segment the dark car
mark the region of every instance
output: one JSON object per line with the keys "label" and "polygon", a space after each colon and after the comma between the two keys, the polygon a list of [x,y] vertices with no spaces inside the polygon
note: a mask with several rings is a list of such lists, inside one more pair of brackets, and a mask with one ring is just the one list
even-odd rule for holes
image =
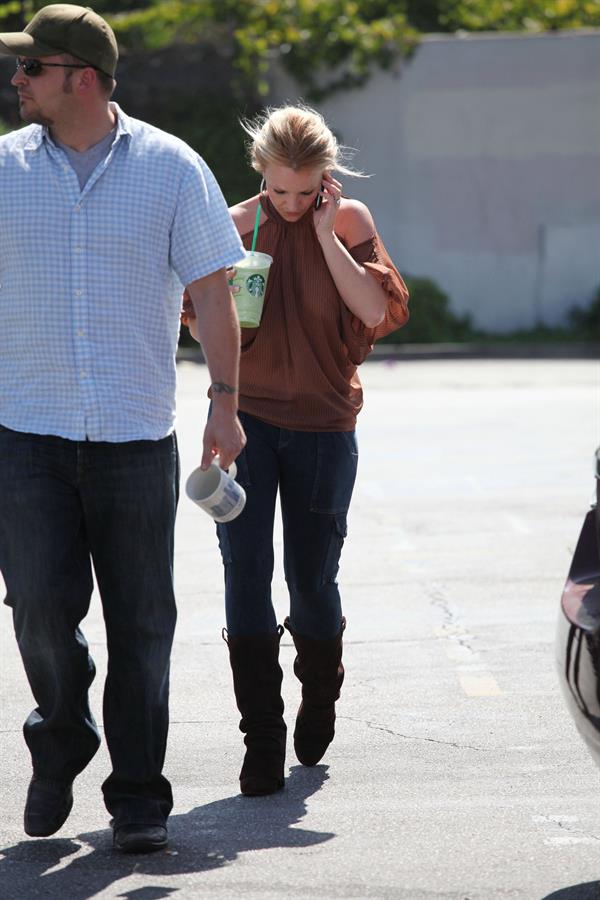
{"label": "dark car", "polygon": [[596,500],[585,518],[562,595],[556,641],[556,648],[559,677],[567,705],[578,729],[590,750],[596,762],[600,767],[600,447],[595,454]]}

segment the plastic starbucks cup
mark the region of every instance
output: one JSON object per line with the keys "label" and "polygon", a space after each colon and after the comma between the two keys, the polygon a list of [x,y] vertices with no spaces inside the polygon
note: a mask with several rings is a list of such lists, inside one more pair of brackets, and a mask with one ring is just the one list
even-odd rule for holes
{"label": "plastic starbucks cup", "polygon": [[260,323],[269,270],[273,261],[270,255],[256,251],[246,251],[245,259],[235,264],[236,272],[231,284],[240,288],[233,294],[241,327],[258,327]]}

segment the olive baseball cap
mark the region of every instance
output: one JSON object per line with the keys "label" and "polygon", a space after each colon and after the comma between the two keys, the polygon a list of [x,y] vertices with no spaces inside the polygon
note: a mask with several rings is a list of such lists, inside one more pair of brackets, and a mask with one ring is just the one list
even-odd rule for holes
{"label": "olive baseball cap", "polygon": [[51,4],[39,10],[22,32],[8,33],[0,33],[0,53],[18,56],[39,58],[64,53],[73,55],[114,78],[118,59],[118,48],[114,32],[105,20],[90,8],[69,4]]}

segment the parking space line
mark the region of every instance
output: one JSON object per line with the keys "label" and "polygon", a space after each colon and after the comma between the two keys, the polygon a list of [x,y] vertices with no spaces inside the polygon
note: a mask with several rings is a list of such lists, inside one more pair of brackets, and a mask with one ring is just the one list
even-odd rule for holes
{"label": "parking space line", "polygon": [[465,694],[472,697],[479,696],[498,696],[504,694],[495,679],[490,673],[481,673],[476,675],[459,675],[459,680]]}

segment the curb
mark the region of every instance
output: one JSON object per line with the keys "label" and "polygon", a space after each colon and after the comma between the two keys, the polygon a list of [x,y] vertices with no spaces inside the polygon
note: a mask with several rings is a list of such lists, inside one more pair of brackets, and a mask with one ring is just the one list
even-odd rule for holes
{"label": "curb", "polygon": [[[449,343],[415,344],[380,344],[375,346],[367,361],[373,362],[396,361],[419,361],[464,359],[483,360],[487,359],[500,360],[546,360],[591,359],[600,360],[600,341],[588,342],[526,343]],[[201,364],[205,362],[201,349],[192,347],[179,347],[177,354],[177,362],[188,361]]]}

